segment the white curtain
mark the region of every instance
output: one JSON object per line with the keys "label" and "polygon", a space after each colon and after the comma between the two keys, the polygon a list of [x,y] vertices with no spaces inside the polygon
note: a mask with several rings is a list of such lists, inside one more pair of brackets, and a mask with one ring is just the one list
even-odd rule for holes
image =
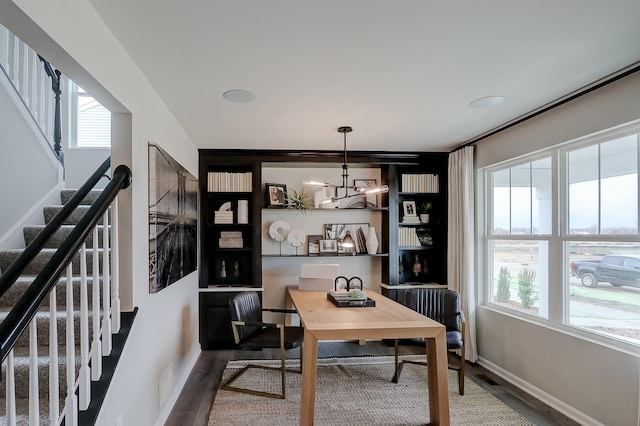
{"label": "white curtain", "polygon": [[447,269],[448,283],[448,288],[457,291],[461,297],[462,310],[465,314],[466,325],[465,342],[466,351],[465,358],[474,363],[477,359],[475,316],[476,301],[474,265],[474,253],[475,249],[474,238],[474,193],[473,146],[469,146],[451,153],[449,157],[448,170],[448,263]]}

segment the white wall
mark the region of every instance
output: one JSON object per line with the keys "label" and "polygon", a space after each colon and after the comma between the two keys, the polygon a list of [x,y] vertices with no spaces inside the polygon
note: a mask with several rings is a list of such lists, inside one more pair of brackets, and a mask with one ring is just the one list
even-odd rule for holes
{"label": "white wall", "polygon": [[[110,149],[94,148],[68,148],[64,150],[65,168],[65,187],[71,189],[78,189],[96,170],[111,154]],[[109,182],[105,177],[97,183],[96,188],[104,188]]]}
{"label": "white wall", "polygon": [[120,239],[123,250],[133,261],[122,266],[123,308],[139,307],[139,311],[98,420],[100,425],[114,425],[119,417],[124,425],[146,426],[163,423],[199,352],[197,310],[197,271],[156,294],[148,294],[148,198],[147,143],[153,140],[197,177],[197,150],[184,131],[132,61],[86,0],[63,0],[53,3],[41,0],[1,0],[0,5],[0,21],[73,80],[78,83],[114,113],[114,144],[112,148],[112,165],[127,164],[132,168],[133,184],[121,195],[120,204],[123,220]]}
{"label": "white wall", "polygon": [[[44,219],[42,207],[46,204],[60,204],[59,190],[61,186],[62,167],[48,144],[31,118],[4,74],[0,72],[0,119],[2,155],[0,155],[0,182],[9,183],[0,185],[0,198],[2,205],[0,212],[0,248],[23,248],[25,244],[22,230],[25,225],[44,224]],[[18,199],[15,194],[22,194]]]}
{"label": "white wall", "polygon": [[[480,363],[503,375],[584,424],[596,424],[625,426],[638,424],[640,408],[640,354],[625,352],[569,333],[561,327],[547,328],[481,306],[477,312],[477,335]],[[640,115],[640,73],[628,77],[476,144],[476,167],[482,167],[639,119]],[[551,276],[549,281],[560,282],[563,278]]]}

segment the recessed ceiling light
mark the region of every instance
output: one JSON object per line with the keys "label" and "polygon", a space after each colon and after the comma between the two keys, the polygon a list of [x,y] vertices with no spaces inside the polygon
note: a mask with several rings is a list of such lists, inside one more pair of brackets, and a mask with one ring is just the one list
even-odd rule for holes
{"label": "recessed ceiling light", "polygon": [[243,89],[236,89],[227,91],[223,94],[223,98],[228,101],[236,103],[248,103],[254,101],[257,97],[252,93]]}
{"label": "recessed ceiling light", "polygon": [[505,98],[501,96],[489,96],[485,97],[479,98],[470,102],[469,106],[473,108],[488,108],[496,106],[504,102]]}

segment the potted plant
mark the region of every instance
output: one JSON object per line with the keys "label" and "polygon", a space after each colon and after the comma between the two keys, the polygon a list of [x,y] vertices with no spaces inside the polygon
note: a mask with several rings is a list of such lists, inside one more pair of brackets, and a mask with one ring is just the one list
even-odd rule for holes
{"label": "potted plant", "polygon": [[287,206],[289,208],[295,209],[297,211],[306,214],[306,210],[310,210],[312,203],[305,193],[304,190],[298,191],[294,189],[289,189],[286,196]]}
{"label": "potted plant", "polygon": [[419,213],[420,221],[423,223],[429,223],[429,213],[432,208],[432,203],[427,201],[425,201],[419,205]]}

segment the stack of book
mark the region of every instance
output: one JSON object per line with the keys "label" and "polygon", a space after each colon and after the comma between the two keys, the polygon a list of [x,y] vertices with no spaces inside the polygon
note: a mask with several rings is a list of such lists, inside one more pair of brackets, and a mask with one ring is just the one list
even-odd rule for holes
{"label": "stack of book", "polygon": [[398,241],[398,245],[401,247],[411,247],[420,246],[421,244],[417,235],[416,228],[412,227],[407,227],[405,228],[400,228],[398,235],[399,240]]}
{"label": "stack of book", "polygon": [[429,193],[439,193],[439,177],[435,174],[402,174],[401,187],[402,192]]}
{"label": "stack of book", "polygon": [[217,224],[232,224],[233,222],[233,212],[231,211],[215,211],[214,214],[214,223]]}
{"label": "stack of book", "polygon": [[243,248],[243,240],[241,231],[221,231],[219,241],[219,248]]}
{"label": "stack of book", "polygon": [[405,224],[417,224],[421,223],[419,217],[414,215],[410,216],[406,216],[406,215],[402,217],[402,223]]}

